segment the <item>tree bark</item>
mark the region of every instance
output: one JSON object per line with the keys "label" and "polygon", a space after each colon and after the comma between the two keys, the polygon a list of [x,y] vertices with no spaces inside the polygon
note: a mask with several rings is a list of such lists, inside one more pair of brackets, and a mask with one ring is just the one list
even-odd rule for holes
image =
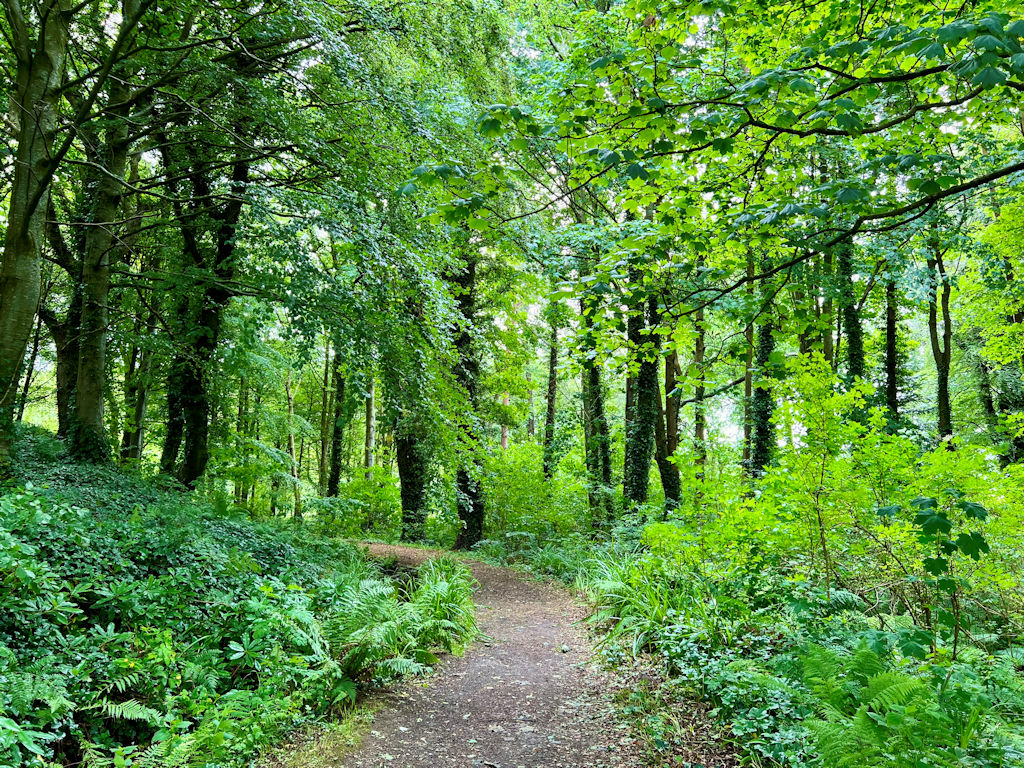
{"label": "tree bark", "polygon": [[543,438],[543,472],[546,479],[550,480],[554,473],[555,466],[554,446],[555,424],[557,409],[557,390],[558,384],[557,371],[559,351],[558,326],[552,321],[549,338],[548,371],[548,377],[545,402],[546,408],[546,414]]}
{"label": "tree bark", "polygon": [[124,183],[131,140],[129,135],[128,106],[130,72],[122,72],[111,80],[106,121],[109,126],[101,139],[98,131],[88,131],[86,144],[97,149],[87,151],[88,158],[98,170],[87,175],[87,185],[94,190],[81,263],[81,279],[82,304],[79,364],[76,380],[74,418],[70,449],[71,455],[80,460],[107,462],[110,457],[110,445],[107,439],[104,420],[104,397],[106,386],[106,346],[108,330],[111,254],[115,244],[114,229],[124,192]]}
{"label": "tree bark", "polygon": [[608,422],[604,405],[604,392],[600,369],[596,357],[596,340],[594,336],[593,305],[583,300],[581,305],[584,336],[582,341],[581,388],[583,401],[584,443],[586,463],[588,474],[588,504],[590,511],[592,528],[602,528],[610,522],[613,514],[611,448]]}
{"label": "tree bark", "polygon": [[367,480],[372,479],[375,462],[376,440],[376,386],[372,373],[365,400],[365,425],[364,448],[364,459],[363,466],[366,471],[365,475]]}
{"label": "tree bark", "polygon": [[333,394],[331,390],[331,341],[327,338],[325,346],[325,356],[322,380],[322,392],[319,433],[320,437],[318,472],[318,488],[320,495],[326,495],[329,466],[331,412],[332,408]]}
{"label": "tree bark", "polygon": [[770,363],[775,346],[775,340],[771,322],[766,320],[758,327],[755,361],[755,369],[760,380],[754,389],[751,402],[751,420],[752,424],[751,455],[749,469],[752,476],[757,477],[762,475],[771,463],[775,447],[775,431],[773,418],[774,396],[769,385],[771,376]]}
{"label": "tree bark", "polygon": [[24,381],[20,398],[18,403],[16,419],[19,423],[22,421],[28,400],[36,362],[38,354],[42,322],[42,317],[37,317],[33,337],[30,353],[25,368]]}
{"label": "tree bark", "polygon": [[38,10],[42,25],[36,40],[32,39],[20,4],[7,2],[4,7],[16,61],[11,105],[15,126],[13,177],[8,196],[7,223],[0,266],[0,475],[9,472],[12,423],[24,357],[32,331],[41,291],[40,263],[52,175],[56,165],[54,144],[58,129],[57,112],[66,65],[69,35],[70,0],[45,0]]}
{"label": "tree bark", "polygon": [[699,482],[704,482],[707,459],[706,411],[705,397],[706,385],[705,359],[706,355],[706,333],[704,325],[704,309],[697,311],[695,318],[695,326],[696,336],[694,348],[694,364],[697,375],[697,383],[694,394],[694,438],[696,477]]}
{"label": "tree bark", "polygon": [[396,427],[395,434],[396,460],[399,475],[402,510],[402,528],[401,537],[403,541],[418,541],[423,539],[425,531],[429,460],[414,429],[407,429],[411,425],[403,424],[401,420]]}
{"label": "tree bark", "polygon": [[635,409],[626,437],[623,488],[624,504],[627,510],[643,504],[648,499],[650,468],[654,452],[654,441],[659,413],[660,389],[658,381],[658,358],[653,347],[654,336],[652,326],[644,324],[645,307],[642,302],[639,306],[638,326],[633,327],[630,348],[630,355],[639,360],[635,388]]}
{"label": "tree bark", "polygon": [[[949,378],[951,357],[952,325],[949,305],[951,286],[945,270],[941,248],[936,242],[933,246],[933,255],[928,261],[929,268],[936,280],[936,286],[930,297],[928,313],[928,325],[930,345],[936,368],[937,382],[937,433],[940,441],[945,440],[953,435],[949,389]],[[939,328],[939,316],[940,312],[942,325],[941,332]]]}
{"label": "tree bark", "polygon": [[[125,377],[125,407],[129,414],[121,440],[120,458],[122,462],[138,461],[142,458],[145,430],[145,421],[149,391],[148,379],[152,364],[153,352],[148,348],[142,348],[137,344],[133,344],[130,353],[131,358]],[[151,312],[146,324],[146,334],[150,335],[154,330],[157,320],[155,313]]]}
{"label": "tree bark", "polygon": [[456,301],[462,320],[455,342],[457,357],[455,377],[465,393],[470,412],[464,425],[468,447],[461,459],[456,479],[457,503],[458,513],[462,526],[454,545],[454,549],[468,549],[482,540],[485,514],[483,493],[478,478],[482,469],[476,446],[478,438],[475,426],[475,417],[478,405],[478,385],[480,365],[473,339],[473,331],[476,319],[476,296],[477,254],[469,253],[464,268],[452,277]]}
{"label": "tree bark", "polygon": [[834,371],[837,365],[833,329],[835,323],[833,294],[834,288],[832,284],[833,276],[833,254],[828,250],[823,256],[823,272],[822,276],[824,291],[821,313],[822,339],[822,354]]}
{"label": "tree bark", "polygon": [[847,379],[851,384],[858,379],[863,379],[865,375],[865,360],[862,325],[853,280],[853,260],[854,246],[852,240],[845,240],[837,246],[837,269],[840,280],[842,320],[846,336]]}
{"label": "tree bark", "polygon": [[80,313],[81,302],[77,291],[72,295],[66,316],[62,321],[53,311],[41,306],[39,312],[54,342],[56,354],[56,365],[55,378],[58,425],[57,436],[65,440],[70,432],[72,424],[72,407],[75,383],[78,367],[78,320]]}
{"label": "tree bark", "polygon": [[[754,322],[747,323],[744,333],[747,352],[744,358],[744,372],[743,427],[743,441],[741,457],[741,465],[749,470],[752,438],[752,416],[751,412],[753,388],[753,368],[755,352],[755,335]],[[748,293],[753,293],[755,269],[753,252],[748,249],[747,256],[746,275],[748,282],[747,289]]]}
{"label": "tree bark", "polygon": [[285,390],[287,406],[288,423],[287,450],[290,462],[289,472],[292,478],[293,500],[293,517],[300,521],[302,516],[302,501],[294,431],[295,400],[292,384],[291,372],[289,369],[285,383]]}
{"label": "tree bark", "polygon": [[[681,500],[681,479],[678,467],[672,460],[677,448],[678,414],[673,402],[678,402],[678,394],[672,395],[675,385],[675,352],[664,358],[665,385],[664,390],[664,404],[659,390],[657,402],[658,408],[655,423],[654,443],[655,447],[655,459],[661,481],[665,503],[665,514],[678,508]],[[656,300],[652,299],[649,305],[649,322],[652,329],[658,324],[658,309]],[[660,359],[660,337],[651,333],[651,344],[654,352]]]}
{"label": "tree bark", "polygon": [[345,380],[343,376],[341,355],[336,352],[334,356],[332,373],[334,392],[334,407],[331,440],[331,452],[327,488],[327,497],[337,497],[340,489],[340,481],[344,443],[344,434],[348,412],[345,399]]}
{"label": "tree bark", "polygon": [[898,298],[896,282],[894,278],[890,278],[886,285],[885,361],[886,401],[890,422],[894,424],[898,423],[900,417],[899,410],[898,376],[899,370],[898,347]]}

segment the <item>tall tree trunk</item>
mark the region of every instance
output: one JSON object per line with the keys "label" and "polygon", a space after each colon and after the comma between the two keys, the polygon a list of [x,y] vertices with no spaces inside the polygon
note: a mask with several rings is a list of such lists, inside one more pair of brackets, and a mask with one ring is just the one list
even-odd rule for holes
{"label": "tall tree trunk", "polygon": [[124,192],[124,183],[131,140],[129,136],[128,104],[130,72],[122,72],[111,80],[107,119],[109,126],[101,140],[98,131],[89,131],[89,143],[99,148],[88,152],[89,158],[99,170],[89,175],[89,185],[94,191],[81,264],[82,314],[79,365],[76,381],[74,428],[71,434],[71,454],[77,459],[104,462],[110,459],[110,445],[106,436],[104,418],[104,396],[106,388],[106,345],[108,330],[111,254],[115,249],[114,229]]}
{"label": "tall tree trunk", "polygon": [[474,425],[478,404],[478,388],[480,365],[473,340],[473,334],[476,318],[476,276],[478,256],[471,252],[467,257],[465,267],[451,278],[455,288],[457,305],[463,320],[455,341],[457,357],[455,377],[465,393],[471,411],[464,427],[471,453],[462,457],[456,479],[458,513],[462,526],[454,545],[455,549],[468,549],[482,540],[485,514],[483,493],[478,478],[482,469],[476,446],[478,436]]}
{"label": "tall tree trunk", "polygon": [[334,356],[332,373],[334,393],[334,407],[331,437],[331,452],[327,488],[327,497],[337,497],[340,489],[340,481],[344,443],[344,433],[347,420],[347,415],[345,391],[345,382],[342,370],[342,359],[340,354],[336,352]]}
{"label": "tall tree trunk", "polygon": [[[936,368],[937,382],[937,433],[940,441],[950,438],[953,434],[949,388],[949,379],[951,355],[952,327],[949,305],[951,289],[950,283],[945,271],[942,249],[936,242],[933,247],[933,255],[928,261],[928,265],[936,280],[936,287],[929,300],[928,321],[929,336],[931,349]],[[940,311],[942,326],[941,333],[938,326]]]}
{"label": "tall tree trunk", "polygon": [[[675,352],[664,358],[665,383],[664,394],[664,405],[659,391],[657,401],[658,411],[655,423],[654,443],[655,447],[655,459],[661,481],[665,503],[665,514],[679,508],[681,496],[681,479],[678,467],[672,460],[677,448],[678,413],[673,414],[673,400],[678,398],[672,394],[675,380]],[[654,328],[658,321],[658,308],[656,299],[651,298],[648,309],[650,328]],[[652,350],[660,357],[660,338],[655,334],[650,334]],[[670,426],[670,422],[675,422],[675,427]]]}
{"label": "tall tree trunk", "polygon": [[424,539],[425,529],[429,460],[416,430],[418,425],[405,424],[400,420],[395,430],[396,461],[399,475],[402,510],[402,527],[401,536],[403,541],[418,541]]}
{"label": "tall tree trunk", "polygon": [[[743,411],[743,441],[741,459],[742,467],[750,468],[750,458],[752,438],[752,416],[751,412],[753,388],[753,368],[755,352],[755,332],[753,320],[746,327],[744,332],[747,353],[744,357],[744,388]],[[753,293],[754,289],[753,278],[755,274],[753,251],[748,248],[747,255],[747,293]]]}
{"label": "tall tree trunk", "polygon": [[55,313],[44,307],[40,307],[40,314],[54,342],[56,354],[56,365],[55,378],[58,425],[57,436],[62,439],[67,437],[70,431],[72,422],[72,409],[75,381],[78,365],[78,340],[77,325],[80,303],[77,294],[73,294],[64,320],[59,319]]}
{"label": "tall tree trunk", "polygon": [[42,322],[41,316],[37,318],[30,353],[25,368],[24,381],[20,398],[19,399],[16,418],[18,422],[22,421],[28,400],[36,362],[38,354]]}
{"label": "tall tree trunk", "polygon": [[830,250],[823,255],[822,268],[823,272],[822,276],[824,291],[821,314],[822,340],[822,354],[834,371],[837,365],[835,345],[833,330],[836,320],[834,316],[833,256]]}
{"label": "tall tree trunk", "polygon": [[837,269],[840,280],[842,319],[842,323],[845,330],[847,346],[847,378],[850,383],[865,377],[865,359],[862,328],[853,277],[853,260],[854,246],[852,240],[844,240],[837,248]]}
{"label": "tall tree trunk", "polygon": [[366,480],[372,479],[375,462],[376,444],[376,386],[372,373],[365,400],[365,426],[364,449],[364,460],[363,465],[366,472]]}
{"label": "tall tree trunk", "polygon": [[8,40],[15,54],[15,66],[10,113],[14,121],[13,176],[7,198],[7,223],[0,266],[0,476],[9,471],[13,419],[24,356],[31,336],[41,293],[40,264],[52,176],[57,162],[54,145],[58,129],[57,113],[66,65],[69,38],[70,0],[42,0],[37,12],[42,24],[36,40],[31,38],[27,21],[19,3],[4,3],[9,30]]}
{"label": "tall tree trunk", "polygon": [[285,390],[287,406],[288,423],[287,448],[290,464],[289,471],[292,479],[293,499],[293,517],[300,520],[302,516],[302,500],[294,431],[295,400],[292,384],[291,372],[289,369],[285,383]]}
{"label": "tall tree trunk", "polygon": [[896,282],[894,278],[890,277],[886,285],[885,361],[886,401],[890,421],[893,425],[899,422],[899,411],[898,376],[899,369],[898,348],[898,299]]}
{"label": "tall tree trunk", "polygon": [[658,379],[658,359],[652,344],[654,340],[653,327],[644,327],[644,306],[641,302],[639,319],[640,327],[633,334],[636,344],[631,343],[630,354],[639,360],[635,388],[635,410],[626,435],[625,453],[629,459],[624,463],[628,471],[624,472],[623,485],[624,506],[628,509],[644,504],[648,498],[650,469],[653,456],[655,432],[659,415],[660,389]]}
{"label": "tall tree trunk", "polygon": [[125,387],[125,402],[129,415],[122,437],[120,455],[122,462],[139,461],[142,457],[145,432],[145,421],[149,390],[148,378],[152,364],[153,352],[148,349],[139,350],[137,346],[133,346],[132,356],[139,355],[140,361],[137,367],[126,374]]}
{"label": "tall tree trunk", "polygon": [[196,356],[189,360],[183,370],[183,386],[180,394],[182,406],[182,422],[184,429],[184,442],[181,465],[178,476],[182,483],[187,487],[192,488],[204,472],[209,458],[209,445],[210,405],[206,366],[212,352]]}
{"label": "tall tree trunk", "polygon": [[171,363],[166,383],[166,407],[167,411],[166,430],[160,460],[160,472],[173,477],[184,434],[185,423],[183,394],[187,381],[186,370],[189,366],[188,360],[180,353],[175,355]]}
{"label": "tall tree trunk", "polygon": [[[178,479],[190,489],[205,471],[209,459],[210,379],[219,341],[224,312],[233,296],[232,284],[236,273],[236,243],[251,167],[248,157],[236,158],[229,163],[228,194],[221,200],[214,191],[209,162],[200,158],[194,146],[174,147],[168,143],[162,149],[165,167],[177,171],[169,183],[175,217],[179,222],[185,262],[201,275],[179,304],[178,331],[188,341],[179,341],[180,347],[168,381],[168,430],[161,459],[162,471],[171,472],[176,462],[184,431],[184,448]],[[187,211],[181,201],[185,198],[179,187],[179,177],[187,179],[192,187],[191,206]],[[199,229],[206,220],[213,224],[212,243],[207,245],[207,233]],[[175,157],[174,149],[180,150],[186,157]]]}
{"label": "tall tree trunk", "polygon": [[751,420],[752,424],[751,451],[749,470],[752,476],[757,477],[763,474],[771,463],[775,447],[775,428],[773,419],[774,397],[770,387],[771,369],[771,356],[776,346],[771,321],[766,319],[758,328],[755,361],[755,367],[759,380],[753,392],[751,403]]}
{"label": "tall tree trunk", "polygon": [[[248,453],[245,439],[247,430],[249,393],[247,384],[244,376],[240,376],[239,380],[237,409],[235,431],[236,440],[242,459],[243,466],[248,465]],[[240,478],[235,481],[234,492],[235,504],[241,506],[245,503],[247,492],[245,479]]]}
{"label": "tall tree trunk", "polygon": [[548,377],[545,402],[546,408],[546,415],[543,439],[543,472],[546,479],[550,480],[554,473],[555,466],[554,446],[555,424],[557,409],[557,390],[558,384],[557,373],[559,350],[558,327],[552,320],[549,337],[548,372]]}
{"label": "tall tree trunk", "polygon": [[319,434],[320,438],[318,470],[318,488],[320,495],[325,495],[327,488],[329,465],[329,455],[331,442],[330,435],[332,404],[334,396],[331,386],[331,343],[328,337],[325,346],[325,357],[322,381],[322,393]]}
{"label": "tall tree trunk", "polygon": [[705,370],[706,346],[706,333],[704,325],[704,312],[702,308],[695,315],[695,326],[696,336],[694,348],[694,364],[697,375],[697,382],[694,395],[694,438],[696,477],[699,482],[704,482],[707,459],[706,411],[705,395],[706,391],[706,374]]}
{"label": "tall tree trunk", "polygon": [[604,390],[596,355],[593,316],[594,307],[581,302],[584,336],[582,344],[583,354],[581,363],[585,450],[588,474],[588,502],[592,527],[599,528],[609,523],[613,515],[610,431],[604,405]]}

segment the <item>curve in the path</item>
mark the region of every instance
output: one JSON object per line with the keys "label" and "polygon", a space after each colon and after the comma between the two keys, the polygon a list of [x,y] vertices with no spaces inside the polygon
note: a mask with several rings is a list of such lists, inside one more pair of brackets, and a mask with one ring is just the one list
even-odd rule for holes
{"label": "curve in the path", "polygon": [[[607,700],[607,679],[588,662],[589,645],[582,629],[576,623],[583,613],[565,591],[523,577],[509,570],[468,562],[481,586],[476,594],[480,627],[489,639],[470,648],[463,657],[447,659],[433,677],[403,687],[389,695],[361,746],[343,760],[337,768],[624,768],[641,765],[637,747]],[[414,565],[437,554],[428,551],[383,545],[368,545],[373,556],[396,557],[404,564]]]}

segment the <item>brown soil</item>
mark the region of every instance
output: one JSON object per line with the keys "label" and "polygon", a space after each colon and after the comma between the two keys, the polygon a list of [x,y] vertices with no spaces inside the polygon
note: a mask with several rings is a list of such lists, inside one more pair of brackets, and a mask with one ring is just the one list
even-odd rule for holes
{"label": "brown soil", "polygon": [[[388,694],[361,746],[332,764],[340,768],[613,768],[643,766],[640,746],[630,735],[629,725],[616,716],[610,697],[613,687],[606,675],[589,662],[590,646],[584,630],[577,623],[585,613],[564,590],[522,577],[509,570],[469,562],[480,587],[476,595],[480,628],[487,638],[471,647],[463,657],[444,660],[436,676],[410,684]],[[409,548],[368,544],[373,556],[384,558],[396,557],[402,565],[415,565],[439,553]]]}

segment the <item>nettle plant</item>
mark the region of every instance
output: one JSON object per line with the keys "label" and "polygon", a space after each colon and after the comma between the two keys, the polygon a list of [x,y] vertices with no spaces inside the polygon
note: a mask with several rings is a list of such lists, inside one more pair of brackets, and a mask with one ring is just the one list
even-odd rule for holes
{"label": "nettle plant", "polygon": [[[964,631],[969,629],[969,618],[965,604],[971,589],[969,561],[977,562],[990,551],[990,545],[979,528],[988,517],[987,508],[966,498],[962,492],[954,488],[947,488],[938,497],[918,496],[909,503],[916,537],[922,548],[921,572],[907,574],[905,581],[918,600],[918,610],[913,614],[920,630],[901,635],[901,651],[906,655],[924,659],[929,651],[933,653],[948,652],[953,660],[957,657]],[[892,521],[903,517],[907,511],[902,504],[879,508],[878,513],[884,521]]]}

